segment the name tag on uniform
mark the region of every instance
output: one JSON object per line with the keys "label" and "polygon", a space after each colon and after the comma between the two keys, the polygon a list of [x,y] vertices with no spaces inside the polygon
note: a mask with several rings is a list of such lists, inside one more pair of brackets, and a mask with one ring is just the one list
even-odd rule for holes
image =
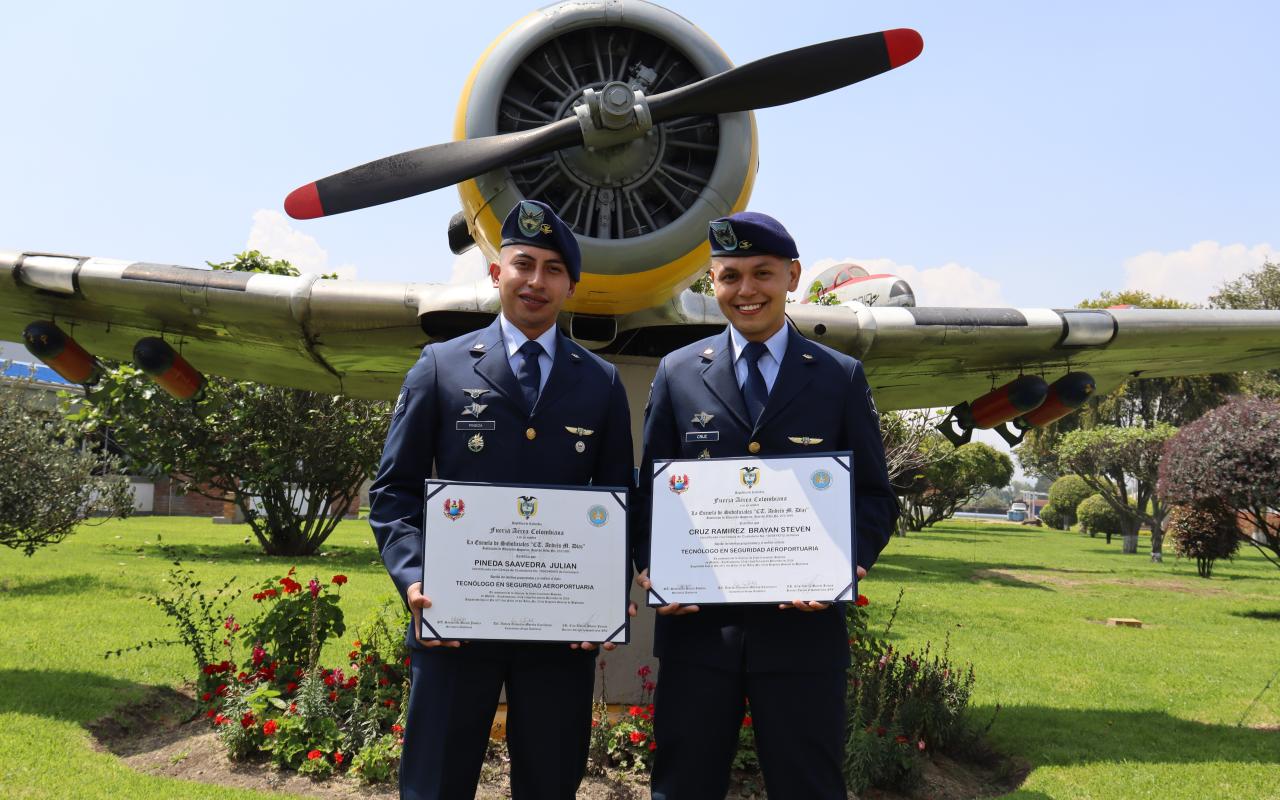
{"label": "name tag on uniform", "polygon": [[719,441],[719,431],[690,431],[685,433],[685,443],[704,442],[715,442]]}
{"label": "name tag on uniform", "polygon": [[457,421],[455,424],[455,430],[460,431],[491,431],[496,430],[496,423],[492,420],[478,420],[476,421]]}

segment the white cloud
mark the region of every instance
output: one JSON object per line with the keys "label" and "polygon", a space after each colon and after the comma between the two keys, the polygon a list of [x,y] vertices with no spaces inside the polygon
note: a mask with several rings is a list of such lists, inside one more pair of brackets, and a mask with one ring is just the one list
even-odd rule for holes
{"label": "white cloud", "polygon": [[477,247],[473,247],[455,258],[451,269],[450,284],[470,284],[482,279],[486,273],[488,264],[481,250]]}
{"label": "white cloud", "polygon": [[804,270],[800,283],[802,289],[810,283],[817,274],[838,263],[851,262],[861,266],[872,274],[886,273],[895,275],[907,281],[915,294],[917,305],[924,306],[982,307],[995,307],[1008,305],[1003,297],[1000,282],[955,262],[949,262],[940,266],[921,269],[912,265],[900,264],[888,258],[861,259],[855,258],[834,259],[826,258],[818,261]]}
{"label": "white cloud", "polygon": [[351,264],[330,267],[327,251],[319,245],[315,238],[293,228],[284,215],[277,211],[268,209],[260,209],[253,214],[253,223],[246,246],[249,250],[257,250],[272,258],[287,260],[302,273],[314,273],[321,274],[336,273],[339,279],[356,279],[357,268]]}
{"label": "white cloud", "polygon": [[1258,269],[1267,258],[1275,259],[1276,251],[1267,243],[1250,246],[1241,243],[1225,245],[1206,240],[1197,243],[1185,250],[1164,253],[1149,251],[1128,259],[1124,263],[1126,278],[1125,288],[1143,290],[1155,295],[1167,296],[1188,302],[1204,304],[1224,282],[1237,278],[1244,273]]}

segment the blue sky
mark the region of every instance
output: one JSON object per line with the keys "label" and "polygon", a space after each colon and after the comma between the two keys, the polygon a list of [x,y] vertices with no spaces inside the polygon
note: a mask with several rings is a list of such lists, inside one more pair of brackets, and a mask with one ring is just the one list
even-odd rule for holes
{"label": "blue sky", "polygon": [[[805,262],[849,257],[903,273],[927,304],[1071,305],[1100,291],[1133,285],[1201,301],[1221,279],[1258,266],[1280,239],[1277,234],[1278,96],[1272,40],[1280,14],[1268,3],[1054,4],[1019,2],[796,2],[787,4],[682,2],[671,6],[708,32],[737,63],[817,41],[892,27],[915,27],[925,36],[924,54],[902,69],[824,97],[758,113],[762,163],[752,206],[781,218],[796,236]],[[288,224],[278,216],[285,193],[300,184],[376,157],[448,139],[461,85],[481,49],[532,5],[493,0],[477,3],[84,3],[21,4],[5,11],[7,66],[0,78],[7,121],[0,134],[0,246],[193,265],[243,249],[252,239],[312,267],[352,269],[361,280],[448,281],[455,272],[443,229],[458,203],[452,190],[324,220]]]}

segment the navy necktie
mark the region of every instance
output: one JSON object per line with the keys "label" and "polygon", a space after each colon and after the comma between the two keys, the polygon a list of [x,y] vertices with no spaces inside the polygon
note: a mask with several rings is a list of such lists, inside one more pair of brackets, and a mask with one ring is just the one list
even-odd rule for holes
{"label": "navy necktie", "polygon": [[747,409],[749,419],[754,426],[757,422],[765,406],[768,396],[768,388],[758,364],[759,359],[767,352],[766,344],[759,342],[748,342],[742,352],[742,358],[746,360],[747,366],[747,377],[742,386],[742,390]]}
{"label": "navy necktie", "polygon": [[521,387],[528,410],[532,412],[536,404],[540,389],[541,373],[539,358],[545,351],[541,345],[535,340],[528,340],[517,349],[522,356],[516,376]]}

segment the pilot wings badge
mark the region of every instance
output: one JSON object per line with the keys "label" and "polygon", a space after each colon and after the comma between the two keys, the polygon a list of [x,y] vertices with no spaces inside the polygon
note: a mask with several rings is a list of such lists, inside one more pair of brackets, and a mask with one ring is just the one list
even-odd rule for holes
{"label": "pilot wings badge", "polygon": [[756,487],[760,481],[761,477],[761,473],[759,467],[744,467],[740,469],[740,483],[749,489]]}
{"label": "pilot wings badge", "polygon": [[443,506],[443,511],[444,515],[447,519],[454,520],[460,519],[465,513],[465,503],[461,500],[449,499],[445,499]]}
{"label": "pilot wings badge", "polygon": [[517,509],[520,515],[527,520],[532,518],[536,514],[538,505],[537,498],[533,496],[518,496]]}
{"label": "pilot wings badge", "polygon": [[710,225],[711,233],[724,250],[735,250],[738,246],[738,240],[731,223],[727,220],[713,221]]}
{"label": "pilot wings badge", "polygon": [[528,236],[533,236],[541,232],[545,214],[539,206],[529,202],[521,201],[517,223],[520,230]]}

